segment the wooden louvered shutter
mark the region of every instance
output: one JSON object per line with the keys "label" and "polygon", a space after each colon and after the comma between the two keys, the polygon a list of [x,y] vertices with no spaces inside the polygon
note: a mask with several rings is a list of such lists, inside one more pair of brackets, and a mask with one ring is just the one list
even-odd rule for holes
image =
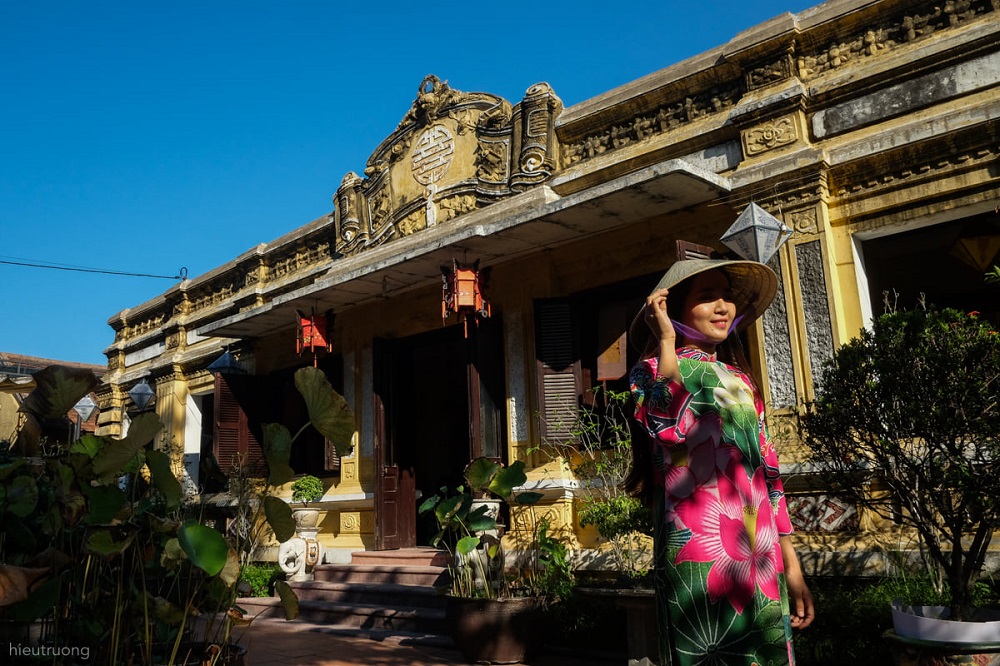
{"label": "wooden louvered shutter", "polygon": [[710,259],[721,258],[721,256],[713,247],[697,244],[689,241],[677,240],[675,244],[677,260],[698,259]]}
{"label": "wooden louvered shutter", "polygon": [[540,429],[543,442],[552,445],[570,444],[574,438],[572,433],[576,426],[583,390],[581,386],[581,365],[578,353],[570,303],[564,299],[536,301],[535,313],[536,325],[536,351]]}
{"label": "wooden louvered shutter", "polygon": [[324,438],[324,460],[323,469],[328,472],[339,473],[341,468],[341,458],[338,454],[335,445],[328,439]]}
{"label": "wooden louvered shutter", "polygon": [[228,378],[218,372],[215,377],[215,427],[213,452],[221,469],[229,475],[237,465],[244,465],[250,469],[252,473],[259,473],[265,469],[262,448],[257,438],[251,431],[248,416],[230,382],[238,381],[236,377]]}

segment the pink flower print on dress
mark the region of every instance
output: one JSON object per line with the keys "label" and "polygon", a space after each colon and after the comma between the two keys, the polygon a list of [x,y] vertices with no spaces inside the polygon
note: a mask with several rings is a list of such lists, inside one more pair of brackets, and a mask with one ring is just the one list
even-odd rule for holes
{"label": "pink flower print on dress", "polygon": [[705,486],[715,486],[715,476],[726,469],[730,462],[739,458],[739,454],[735,447],[720,445],[722,421],[717,414],[710,413],[703,416],[692,425],[687,433],[684,443],[671,447],[666,450],[670,458],[664,469],[664,490],[667,497],[668,519],[672,521],[675,517],[672,507],[678,502],[691,496],[697,488]]}
{"label": "pink flower print on dress", "polygon": [[759,469],[748,479],[741,465],[732,462],[725,475],[720,475],[716,494],[704,489],[697,490],[689,500],[679,503],[676,510],[679,517],[692,532],[692,538],[677,552],[676,563],[687,561],[712,563],[707,580],[707,588],[710,600],[715,603],[724,598],[728,600],[736,612],[740,613],[752,602],[755,590],[759,589],[766,598],[776,600],[780,599],[777,575],[782,569],[777,533],[763,469]]}

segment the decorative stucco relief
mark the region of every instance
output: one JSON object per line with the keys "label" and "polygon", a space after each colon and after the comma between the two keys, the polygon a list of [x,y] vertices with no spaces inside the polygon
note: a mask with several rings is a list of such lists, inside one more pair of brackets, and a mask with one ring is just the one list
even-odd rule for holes
{"label": "decorative stucco relief", "polygon": [[474,195],[469,194],[465,195],[454,195],[442,200],[439,205],[441,212],[441,217],[439,221],[448,221],[462,214],[475,210],[477,201]]}
{"label": "decorative stucco relief", "polygon": [[273,263],[269,271],[271,278],[277,280],[319,263],[325,263],[330,259],[331,255],[329,242],[323,241],[314,241],[314,244],[303,245],[293,248],[289,248],[273,259]]}
{"label": "decorative stucco relief", "polygon": [[796,406],[796,395],[791,340],[780,258],[774,257],[769,265],[776,273],[779,281],[777,293],[772,303],[762,316],[765,342],[763,346],[766,364],[771,408],[778,409]]}
{"label": "decorative stucco relief", "polygon": [[[547,85],[533,86],[517,111],[527,104],[524,127],[508,102],[492,94],[458,92],[436,77],[428,75],[420,85],[415,102],[395,131],[378,146],[367,162],[364,179],[349,173],[342,182],[335,197],[336,253],[350,255],[381,244],[398,236],[406,236],[445,222],[516,191],[519,176],[526,173],[532,178],[548,178],[553,168],[554,116],[562,107]],[[520,155],[512,155],[516,145]]]}
{"label": "decorative stucco relief", "polygon": [[[809,80],[822,74],[890,51],[895,48],[966,23],[988,13],[1000,11],[1000,0],[949,0],[945,2],[919,2],[902,4],[899,12],[859,26],[851,35],[828,38],[822,34],[831,28],[822,25],[797,37],[771,58],[749,65],[741,76],[743,81],[731,81],[706,91],[685,91],[684,96],[652,113],[638,115],[627,121],[606,127],[562,148],[562,160],[565,167],[673,130],[706,115],[725,111],[739,101],[745,90],[755,90],[796,75],[803,80]],[[755,142],[754,147],[761,152],[773,148],[766,143]]]}
{"label": "decorative stucco relief", "polygon": [[809,49],[806,37],[802,37],[797,63],[798,77],[806,80],[857,61],[887,52],[901,45],[914,42],[946,29],[958,26],[986,13],[998,11],[998,0],[949,0],[945,2],[916,2],[903,4],[904,10],[892,16],[862,27],[846,38],[835,39],[818,48]]}
{"label": "decorative stucco relief", "polygon": [[755,156],[779,147],[795,143],[799,140],[799,136],[794,117],[789,115],[775,119],[741,132],[746,157]]}
{"label": "decorative stucco relief", "polygon": [[145,319],[123,327],[116,336],[116,340],[126,340],[144,335],[150,332],[160,330],[167,319],[167,315],[163,313],[157,313]]}
{"label": "decorative stucco relief", "polygon": [[659,109],[653,113],[636,116],[628,122],[608,127],[577,142],[563,146],[562,151],[563,166],[567,167],[579,162],[678,128],[705,116],[722,112],[730,109],[743,94],[743,84],[735,82],[727,86],[717,87],[700,93],[687,96]]}
{"label": "decorative stucco relief", "polygon": [[362,524],[361,517],[361,512],[357,511],[340,511],[340,533],[349,534],[360,534]]}
{"label": "decorative stucco relief", "polygon": [[815,206],[807,209],[788,212],[785,216],[786,223],[792,228],[794,232],[802,234],[813,234],[819,232],[818,221],[818,215]]}
{"label": "decorative stucco relief", "polygon": [[791,54],[782,54],[778,59],[760,64],[749,69],[746,74],[747,90],[755,90],[780,81],[788,79],[792,76],[793,66],[793,60]]}
{"label": "decorative stucco relief", "polygon": [[518,123],[520,144],[516,171],[511,177],[510,182],[512,190],[519,191],[544,181],[558,168],[558,147],[555,131],[555,121],[562,109],[562,103],[547,83],[539,83],[528,89],[524,98],[515,113],[514,123]]}
{"label": "decorative stucco relief", "polygon": [[407,236],[426,228],[426,215],[425,210],[422,209],[412,212],[407,215],[396,224],[396,230],[399,235],[403,236]]}
{"label": "decorative stucco relief", "polygon": [[244,281],[244,286],[251,287],[265,282],[269,278],[267,265],[262,260],[257,260],[256,262],[247,266]]}
{"label": "decorative stucco relief", "polygon": [[200,287],[194,292],[189,292],[190,312],[194,313],[200,310],[217,306],[228,301],[242,289],[244,281],[242,276],[227,274],[222,280]]}
{"label": "decorative stucco relief", "polygon": [[812,375],[813,388],[818,392],[821,388],[821,374],[824,363],[832,357],[834,348],[832,323],[820,240],[815,240],[798,244],[794,246],[799,281],[808,357]]}
{"label": "decorative stucco relief", "polygon": [[498,185],[505,185],[509,177],[509,155],[510,147],[508,138],[486,139],[480,142],[476,155],[477,177],[481,184]]}

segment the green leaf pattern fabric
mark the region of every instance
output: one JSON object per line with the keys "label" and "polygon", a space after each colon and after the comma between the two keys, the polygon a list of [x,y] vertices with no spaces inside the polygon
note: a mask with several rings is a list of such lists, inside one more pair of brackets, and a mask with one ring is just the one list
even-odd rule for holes
{"label": "green leaf pattern fabric", "polygon": [[789,607],[778,538],[791,533],[776,453],[764,428],[763,405],[750,380],[740,370],[691,347],[677,350],[681,382],[671,382],[658,374],[656,357],[638,362],[630,376],[636,418],[646,428],[653,450],[654,476],[662,491],[657,493],[654,539],[656,564],[654,580],[660,626],[660,663],[673,665],[763,666],[794,665]]}

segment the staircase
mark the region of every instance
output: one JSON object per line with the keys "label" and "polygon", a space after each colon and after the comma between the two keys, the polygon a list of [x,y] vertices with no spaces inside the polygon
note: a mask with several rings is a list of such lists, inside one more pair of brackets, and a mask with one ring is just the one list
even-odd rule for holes
{"label": "staircase", "polygon": [[[444,599],[435,588],[447,580],[447,553],[429,548],[411,548],[383,551],[361,551],[353,554],[351,564],[329,564],[317,566],[314,571],[315,581],[289,582],[299,599],[301,620],[334,628],[367,633],[441,636],[444,641]],[[277,597],[240,599],[239,604],[249,615],[257,617],[284,617]]]}

